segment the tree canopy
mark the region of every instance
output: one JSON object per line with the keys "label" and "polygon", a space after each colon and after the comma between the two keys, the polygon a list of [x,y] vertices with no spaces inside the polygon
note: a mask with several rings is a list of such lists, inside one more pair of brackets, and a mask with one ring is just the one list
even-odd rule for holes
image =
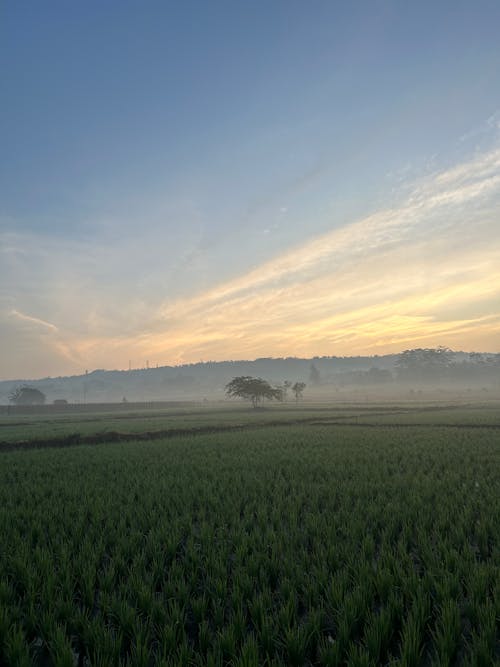
{"label": "tree canopy", "polygon": [[282,389],[272,387],[267,381],[260,378],[254,378],[250,376],[241,376],[233,378],[225,387],[226,395],[230,397],[235,397],[250,400],[255,409],[264,399],[273,400],[273,399],[282,400],[283,396]]}
{"label": "tree canopy", "polygon": [[292,390],[295,396],[297,402],[300,398],[301,398],[306,387],[306,383],[302,382],[294,382],[296,383],[292,386]]}
{"label": "tree canopy", "polygon": [[453,352],[447,347],[441,346],[437,348],[421,348],[406,350],[398,355],[396,364],[398,371],[398,375],[400,379],[429,379],[442,378],[450,366],[453,356]]}
{"label": "tree canopy", "polygon": [[39,390],[33,387],[27,385],[19,386],[10,393],[9,398],[10,402],[16,405],[41,405],[45,403],[46,396]]}

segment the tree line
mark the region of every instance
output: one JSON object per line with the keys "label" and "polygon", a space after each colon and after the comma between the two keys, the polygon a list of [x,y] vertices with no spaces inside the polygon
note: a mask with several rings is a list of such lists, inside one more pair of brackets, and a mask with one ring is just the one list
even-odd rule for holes
{"label": "tree line", "polygon": [[[316,358],[312,361],[291,359],[265,359],[241,363],[228,373],[230,362],[210,363],[198,365],[208,373],[202,377],[186,376],[178,369],[175,376],[165,375],[166,370],[174,372],[172,368],[141,371],[130,373],[118,371],[112,372],[96,371],[86,376],[37,382],[42,389],[24,384],[5,392],[12,405],[40,405],[46,403],[46,395],[66,396],[67,399],[56,398],[58,403],[86,392],[87,386],[91,389],[93,402],[114,402],[135,389],[136,394],[162,397],[165,392],[181,394],[225,390],[227,396],[250,400],[255,407],[267,400],[287,401],[288,394],[292,393],[298,402],[306,386],[303,382],[284,382],[277,387],[259,377],[249,376],[247,372],[266,373],[283,378],[287,373],[306,377],[311,388],[332,385],[340,386],[388,384],[394,382],[405,382],[434,383],[443,381],[475,383],[484,382],[498,384],[500,380],[500,353],[457,353],[446,347],[441,346],[436,348],[417,348],[405,350],[398,355],[390,355],[382,358],[370,357],[363,358],[361,368],[359,358],[352,358],[353,370],[340,370],[338,364],[350,360],[337,358]],[[225,385],[229,376],[241,373]],[[309,376],[304,366],[304,362],[309,363]]]}

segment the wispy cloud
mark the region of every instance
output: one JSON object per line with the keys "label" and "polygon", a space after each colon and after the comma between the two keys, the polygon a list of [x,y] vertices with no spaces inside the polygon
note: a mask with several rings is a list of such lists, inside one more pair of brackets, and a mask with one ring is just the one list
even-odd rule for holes
{"label": "wispy cloud", "polygon": [[[173,316],[183,317],[192,312],[204,311],[218,303],[226,305],[236,299],[250,299],[252,295],[278,288],[286,289],[291,284],[309,284],[318,276],[340,277],[355,264],[358,272],[366,273],[366,267],[374,258],[391,254],[391,261],[397,261],[397,257],[409,253],[417,246],[421,259],[428,253],[435,255],[438,248],[445,259],[453,263],[456,258],[448,256],[455,237],[448,238],[449,233],[460,234],[463,242],[474,246],[499,247],[500,237],[496,214],[499,210],[500,180],[500,151],[494,151],[445,172],[437,174],[416,187],[405,202],[398,208],[378,212],[364,219],[311,240],[236,279],[218,286],[190,300],[184,300],[165,305],[164,314],[166,318]],[[390,265],[386,265],[385,273],[390,271]],[[342,299],[342,293],[337,292],[336,296]]]}
{"label": "wispy cloud", "polygon": [[[142,253],[136,241],[107,248],[92,247],[37,250],[38,260],[30,271],[25,260],[33,257],[29,244],[14,236],[3,246],[17,280],[23,269],[31,280],[2,299],[9,307],[10,319],[55,334],[42,342],[73,369],[89,367],[126,367],[129,358],[167,363],[276,355],[345,354],[396,351],[407,346],[448,344],[456,347],[498,350],[500,336],[500,149],[495,148],[415,182],[411,189],[406,184],[399,204],[311,239],[238,276],[202,290],[188,298],[176,296],[174,269],[167,290],[171,297],[166,300],[162,275],[169,270],[163,253],[153,247]],[[38,270],[46,293],[32,294]],[[24,314],[32,311],[43,314],[43,318]],[[38,299],[38,308],[26,307]]]}
{"label": "wispy cloud", "polygon": [[58,328],[53,324],[42,319],[22,313],[14,309],[10,311],[10,315],[15,318],[22,321],[22,322],[26,322],[37,327],[41,327],[47,329],[54,332],[58,332]]}

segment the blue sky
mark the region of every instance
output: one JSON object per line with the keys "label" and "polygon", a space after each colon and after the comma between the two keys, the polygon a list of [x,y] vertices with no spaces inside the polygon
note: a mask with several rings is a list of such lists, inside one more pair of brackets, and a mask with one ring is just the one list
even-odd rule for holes
{"label": "blue sky", "polygon": [[[93,367],[126,368],[131,357],[138,367],[148,358],[164,363],[259,356],[380,353],[423,344],[498,351],[500,290],[494,289],[500,233],[497,151],[500,145],[500,4],[496,2],[212,2],[20,2],[2,5],[0,21],[0,54],[3,100],[0,110],[0,324],[3,336],[0,378],[77,372]],[[338,267],[357,267],[347,281]],[[448,293],[461,274],[460,293]],[[291,270],[290,261],[303,268],[301,274]],[[282,266],[280,275],[270,273],[271,266]],[[406,290],[393,294],[394,284]]]}

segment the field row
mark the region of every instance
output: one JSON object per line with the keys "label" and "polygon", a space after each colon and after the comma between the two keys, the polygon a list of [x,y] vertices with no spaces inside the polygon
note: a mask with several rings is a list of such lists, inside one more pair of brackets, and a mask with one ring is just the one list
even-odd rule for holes
{"label": "field row", "polygon": [[295,426],[297,422],[342,423],[393,425],[420,424],[425,425],[500,426],[500,406],[446,406],[364,405],[286,404],[270,405],[263,409],[254,410],[240,403],[214,408],[147,410],[104,413],[98,411],[84,415],[77,413],[46,415],[11,415],[0,417],[0,448],[7,444],[24,442],[65,441],[91,440],[94,435],[97,441],[103,442],[108,434],[110,440],[118,435],[155,434],[204,429],[211,430],[281,423]]}

